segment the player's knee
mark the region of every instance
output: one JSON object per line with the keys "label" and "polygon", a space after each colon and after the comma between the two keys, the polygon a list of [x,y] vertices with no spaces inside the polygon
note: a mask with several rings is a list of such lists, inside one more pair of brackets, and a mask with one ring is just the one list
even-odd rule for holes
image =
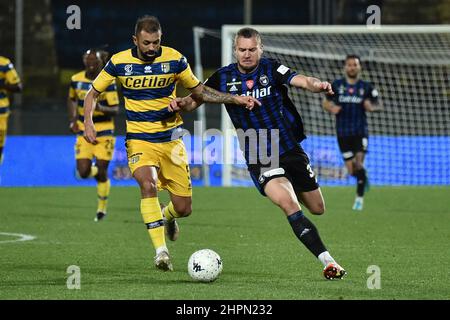
{"label": "player's knee", "polygon": [[84,179],[88,178],[90,175],[90,168],[80,167],[78,168],[77,169],[78,173],[81,178]]}
{"label": "player's knee", "polygon": [[185,202],[183,203],[178,203],[174,204],[174,208],[178,215],[182,217],[186,217],[190,215],[192,212],[192,203],[190,202]]}
{"label": "player's knee", "polygon": [[292,212],[298,210],[299,210],[299,206],[298,202],[290,197],[282,199],[279,201],[278,205],[285,213]]}
{"label": "player's knee", "polygon": [[310,212],[315,215],[321,215],[325,213],[325,204],[322,202],[317,202],[319,203],[315,203],[310,209]]}
{"label": "player's knee", "polygon": [[139,182],[141,190],[142,195],[145,196],[153,196],[157,194],[157,185],[156,181],[150,180],[146,180]]}

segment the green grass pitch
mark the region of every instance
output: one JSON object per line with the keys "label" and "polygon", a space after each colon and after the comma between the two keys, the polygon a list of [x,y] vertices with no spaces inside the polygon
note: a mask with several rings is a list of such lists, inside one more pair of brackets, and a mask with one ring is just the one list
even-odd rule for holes
{"label": "green grass pitch", "polygon": [[[96,206],[96,188],[0,188],[0,233],[32,234],[37,239],[20,242],[4,242],[15,237],[0,235],[0,299],[279,299],[450,299],[450,187],[373,187],[366,197],[364,212],[351,211],[355,188],[322,188],[328,211],[322,216],[308,216],[316,225],[329,251],[348,272],[348,276],[340,281],[328,281],[323,278],[321,265],[296,238],[281,211],[251,188],[194,188],[194,210],[191,216],[180,221],[181,233],[177,242],[167,242],[173,258],[175,272],[167,273],[156,270],[153,265],[154,252],[139,212],[139,192],[137,188],[112,187],[107,219],[98,223],[93,222]],[[223,273],[215,283],[194,283],[187,274],[187,262],[190,254],[201,248],[211,248],[221,255],[224,265]],[[79,266],[81,274],[81,289],[69,290],[66,285],[68,276],[67,268],[72,265]],[[381,289],[368,289],[367,283],[371,273],[366,272],[371,264],[380,267]],[[161,198],[167,201],[167,195],[162,193]]]}

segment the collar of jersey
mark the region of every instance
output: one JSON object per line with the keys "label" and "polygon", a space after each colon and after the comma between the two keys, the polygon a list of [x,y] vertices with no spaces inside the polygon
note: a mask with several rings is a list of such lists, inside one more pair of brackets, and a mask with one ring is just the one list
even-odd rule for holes
{"label": "collar of jersey", "polygon": [[153,63],[156,59],[162,55],[162,48],[161,46],[157,54],[153,60],[144,60],[140,59],[137,53],[137,47],[133,47],[131,50],[132,54],[132,56],[140,60],[141,61],[148,63]]}
{"label": "collar of jersey", "polygon": [[261,64],[261,61],[260,61],[257,67],[250,73],[243,73],[239,70],[238,65],[239,64],[235,63],[235,66],[234,66],[236,70],[240,75],[248,77],[246,76],[248,76],[252,77],[258,70]]}

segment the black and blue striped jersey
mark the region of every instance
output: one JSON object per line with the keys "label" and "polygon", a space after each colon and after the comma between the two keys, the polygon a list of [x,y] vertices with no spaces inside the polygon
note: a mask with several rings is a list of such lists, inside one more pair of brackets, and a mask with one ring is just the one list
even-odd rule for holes
{"label": "black and blue striped jersey", "polygon": [[[262,134],[256,143],[246,140],[243,144],[240,140],[240,147],[248,164],[259,160],[259,153],[264,151],[264,155],[272,155],[271,147],[272,141],[271,130],[278,130],[274,137],[279,139],[274,143],[278,146],[279,156],[297,146],[305,137],[302,119],[288,95],[288,86],[291,80],[297,73],[287,67],[272,59],[262,58],[257,68],[249,74],[244,74],[239,71],[236,63],[220,68],[210,77],[206,80],[205,85],[222,92],[236,95],[253,96],[261,102],[261,106],[249,111],[243,107],[230,104],[224,105],[236,129],[242,129],[245,133],[248,129],[253,129]],[[251,155],[258,155],[258,159],[250,159]],[[267,150],[261,151],[265,145]]]}
{"label": "black and blue striped jersey", "polygon": [[332,88],[335,93],[333,96],[327,96],[326,98],[335,104],[342,107],[341,111],[336,116],[336,129],[338,137],[355,136],[368,136],[368,127],[366,113],[363,103],[367,98],[376,104],[378,97],[378,93],[377,91],[370,82],[359,80],[354,84],[349,84],[345,78],[335,80],[332,84]]}

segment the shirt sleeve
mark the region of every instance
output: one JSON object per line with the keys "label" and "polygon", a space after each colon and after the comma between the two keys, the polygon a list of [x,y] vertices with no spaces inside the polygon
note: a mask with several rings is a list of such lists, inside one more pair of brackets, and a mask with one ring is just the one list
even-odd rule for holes
{"label": "shirt sleeve", "polygon": [[188,63],[186,58],[184,57],[185,56],[181,57],[178,63],[179,69],[177,76],[179,82],[187,89],[191,89],[197,87],[200,83],[200,82],[193,73]]}
{"label": "shirt sleeve", "polygon": [[111,59],[106,65],[93,82],[92,85],[94,89],[98,92],[102,92],[106,91],[106,90],[116,78],[117,74],[116,69],[116,67]]}
{"label": "shirt sleeve", "polygon": [[7,66],[6,64],[5,78],[5,82],[9,84],[13,85],[17,84],[21,82],[20,78],[12,63],[9,60]]}
{"label": "shirt sleeve", "polygon": [[378,102],[379,94],[377,90],[376,90],[372,84],[373,83],[368,83],[367,90],[366,90],[364,99],[369,99],[371,102],[376,103]]}
{"label": "shirt sleeve", "polygon": [[220,89],[220,85],[219,72],[217,71],[207,79],[206,80],[204,83],[205,85],[218,91],[222,91]]}
{"label": "shirt sleeve", "polygon": [[332,89],[334,93],[333,95],[325,95],[327,101],[332,101],[336,104],[338,100],[338,93],[337,82],[335,81],[333,81],[332,85]]}
{"label": "shirt sleeve", "polygon": [[104,93],[105,99],[107,103],[108,106],[115,106],[119,104],[119,98],[117,90],[117,86],[115,82],[108,87]]}
{"label": "shirt sleeve", "polygon": [[274,60],[272,60],[273,68],[273,76],[276,83],[282,85],[290,85],[290,82],[292,78],[298,73],[292,70],[288,67]]}
{"label": "shirt sleeve", "polygon": [[69,98],[72,100],[76,100],[77,98],[77,96],[75,88],[76,83],[75,81],[71,81],[71,83],[69,89]]}

